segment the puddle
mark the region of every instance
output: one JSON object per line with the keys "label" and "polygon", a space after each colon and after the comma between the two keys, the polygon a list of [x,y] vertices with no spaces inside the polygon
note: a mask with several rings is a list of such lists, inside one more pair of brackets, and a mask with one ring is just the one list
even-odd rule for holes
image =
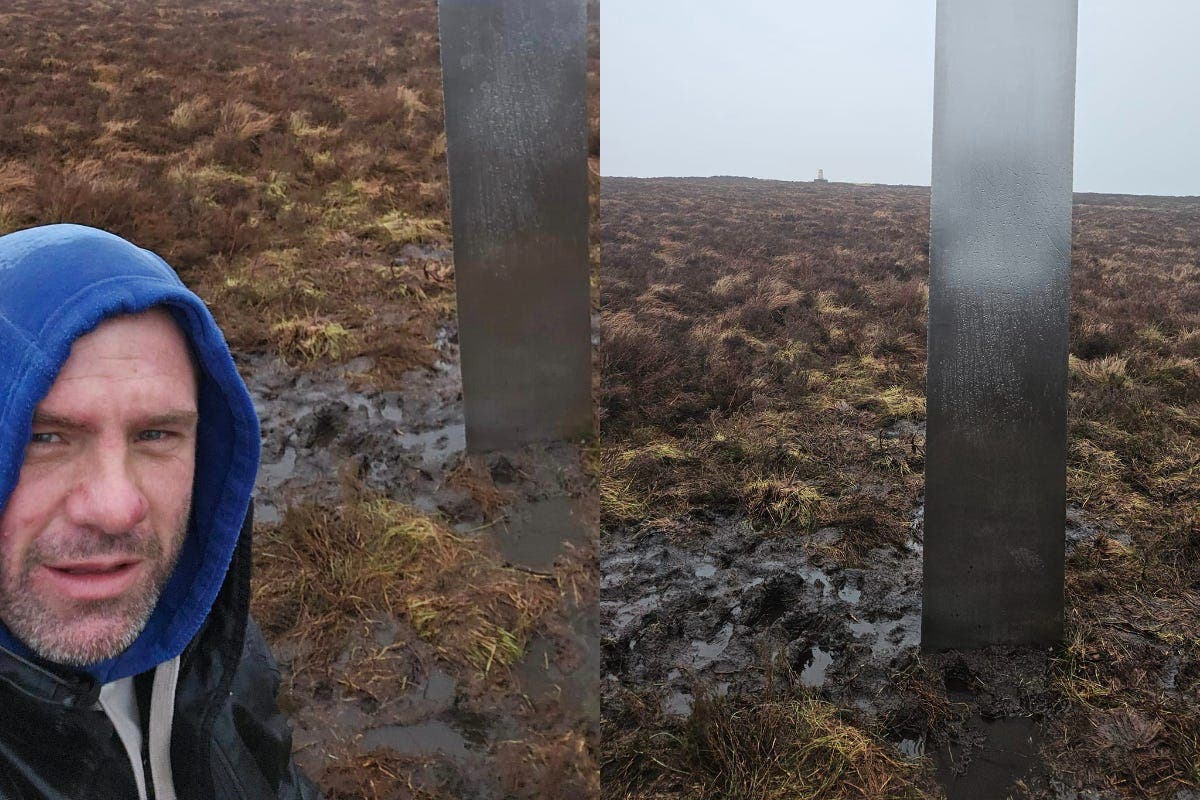
{"label": "puddle", "polygon": [[448,425],[430,430],[415,432],[403,432],[398,435],[397,440],[401,448],[409,452],[418,453],[425,467],[444,463],[449,457],[465,450],[465,424],[453,423]]}
{"label": "puddle", "polygon": [[877,623],[871,622],[863,622],[862,621],[852,623],[848,626],[851,631],[856,637],[860,638],[877,635],[879,630]]}
{"label": "puddle", "polygon": [[634,567],[641,559],[640,554],[629,554],[624,556],[619,556],[606,560],[606,564],[611,570],[601,574],[600,587],[602,591],[616,588],[624,584],[628,576],[625,569]]}
{"label": "puddle", "polygon": [[679,691],[674,691],[664,700],[662,708],[664,714],[683,717],[689,717],[692,711],[694,700],[690,693]]}
{"label": "puddle", "polygon": [[716,662],[725,652],[729,646],[733,633],[734,627],[732,623],[726,623],[712,641],[695,641],[691,643],[692,650],[690,667],[694,670],[702,670]]}
{"label": "puddle", "polygon": [[279,485],[292,478],[295,473],[297,454],[296,450],[292,448],[285,449],[281,458],[271,463],[260,463],[258,481],[259,485],[272,486]]}
{"label": "puddle", "polygon": [[833,661],[833,656],[817,646],[812,646],[809,660],[802,670],[800,678],[803,685],[814,688],[824,685],[826,677],[826,671]]}
{"label": "puddle", "polygon": [[513,669],[521,693],[536,703],[543,702],[556,704],[569,709],[598,727],[600,718],[599,689],[600,654],[597,613],[595,606],[578,607],[570,603],[567,614],[569,630],[554,638],[539,634],[531,640],[524,656]]}
{"label": "puddle", "polygon": [[[733,693],[760,691],[764,653],[784,651],[801,655],[791,658],[803,684],[828,690],[834,673],[879,672],[879,681],[887,681],[893,659],[916,652],[919,632],[919,557],[892,547],[874,554],[865,568],[843,569],[834,564],[816,563],[805,548],[806,537],[763,536],[745,520],[719,517],[711,521],[688,518],[675,522],[666,530],[644,530],[626,539],[610,538],[601,556],[604,674],[635,685],[660,684],[668,695],[691,692],[693,681],[728,682]],[[679,529],[701,534],[679,543],[668,531]],[[842,536],[839,529],[823,529],[824,540]],[[900,611],[900,619],[885,618],[884,609]]]}
{"label": "puddle", "polygon": [[907,649],[916,648],[920,642],[919,615],[908,614],[898,620],[861,620],[849,623],[847,626],[856,639],[869,639],[872,650],[875,654],[880,655]]}
{"label": "puddle", "polygon": [[347,462],[359,461],[361,476],[369,487],[431,512],[436,511],[449,491],[436,478],[464,451],[465,439],[458,372],[436,373],[415,370],[401,379],[401,390],[382,392],[375,388],[356,389],[346,375],[370,369],[371,358],[360,358],[344,365],[298,372],[277,357],[260,354],[239,354],[238,365],[260,418],[263,441],[261,462],[255,488],[257,521],[275,523],[295,497],[321,502],[337,500],[340,492],[336,476]]}
{"label": "puddle", "polygon": [[503,521],[496,531],[496,539],[502,553],[512,563],[533,569],[548,570],[563,551],[565,543],[580,544],[587,538],[587,523],[574,497],[555,496],[538,500],[517,502],[509,508]]}
{"label": "puddle", "polygon": [[282,516],[276,506],[272,503],[255,499],[254,504],[254,519],[255,523],[272,524],[276,523],[281,520]]}
{"label": "puddle", "polygon": [[816,568],[808,568],[801,570],[800,574],[805,578],[807,582],[818,590],[822,598],[831,596],[833,592],[831,579],[823,570]]}
{"label": "puddle", "polygon": [[[629,627],[631,623],[639,620],[647,614],[658,609],[661,604],[661,598],[659,594],[655,593],[629,603],[621,605],[616,604],[613,620],[613,626],[619,634]],[[609,604],[602,600],[602,607]]]}
{"label": "puddle", "polygon": [[1033,719],[1026,717],[986,720],[975,716],[968,723],[971,741],[969,754],[962,748],[941,747],[937,754],[937,777],[949,800],[1004,800],[1016,794],[1011,791],[1022,781],[1027,782],[1041,776],[1040,737]]}
{"label": "puddle", "polygon": [[532,698],[541,698],[552,693],[559,694],[562,690],[560,683],[563,677],[551,661],[551,656],[555,655],[554,643],[542,636],[537,636],[531,640],[523,657],[513,669],[522,693]]}
{"label": "puddle", "polygon": [[452,698],[455,692],[456,684],[453,678],[439,669],[435,669],[429,678],[423,693],[423,697],[432,702],[443,702]]}
{"label": "puddle", "polygon": [[470,752],[465,738],[445,722],[434,720],[406,726],[393,725],[374,728],[365,732],[362,739],[360,748],[363,752],[383,748],[389,748],[401,754],[410,755],[425,755],[440,754],[455,758],[462,758],[468,756]]}
{"label": "puddle", "polygon": [[379,410],[380,417],[396,425],[402,424],[405,418],[401,408],[391,405],[386,405]]}
{"label": "puddle", "polygon": [[[462,706],[455,706],[449,716],[455,730],[461,733],[468,744],[484,749],[494,740],[493,730],[497,721],[493,716],[468,709]],[[506,724],[512,721],[508,720]]]}

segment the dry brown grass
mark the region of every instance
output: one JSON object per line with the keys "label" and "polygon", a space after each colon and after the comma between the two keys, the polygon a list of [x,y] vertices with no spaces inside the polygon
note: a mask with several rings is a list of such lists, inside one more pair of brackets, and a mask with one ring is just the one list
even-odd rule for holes
{"label": "dry brown grass", "polygon": [[[252,3],[230,0],[202,4],[133,2],[117,4],[21,0],[8,4],[0,34],[0,75],[8,103],[0,123],[0,233],[37,224],[68,221],[107,228],[163,255],[212,306],[234,348],[275,349],[298,363],[386,353],[375,373],[383,381],[410,366],[431,363],[435,327],[453,315],[453,283],[426,277],[419,255],[405,255],[406,265],[393,264],[407,244],[445,246],[449,238],[436,4],[431,0]],[[338,347],[304,346],[270,332],[272,322],[319,319],[349,331]]]}
{"label": "dry brown grass", "polygon": [[[17,0],[5,6],[0,27],[0,78],[8,102],[0,119],[0,234],[42,223],[73,222],[106,228],[164,256],[210,304],[234,348],[277,351],[299,364],[314,360],[269,329],[282,320],[322,319],[351,333],[338,348],[317,348],[317,361],[344,361],[363,354],[377,357],[371,377],[386,383],[409,367],[432,364],[436,328],[454,317],[453,275],[406,245],[445,247],[450,239],[442,97],[435,0],[303,0],[293,3],[255,3],[238,0],[106,3]],[[598,3],[589,1],[589,112],[593,199],[599,187]],[[593,245],[596,241],[598,203],[593,202]],[[598,246],[593,246],[593,275],[598,274]]]}
{"label": "dry brown grass", "polygon": [[[921,421],[924,415],[924,343],[926,198],[919,194],[865,188],[852,197],[836,192],[819,193],[804,185],[731,180],[643,182],[605,179],[601,408],[606,469],[604,485],[604,510],[609,521],[630,520],[645,506],[664,516],[698,506],[745,513],[781,531],[840,525],[858,533],[848,539],[859,552],[907,536],[907,515],[920,492],[921,442],[882,440],[878,432],[898,420]],[[650,457],[668,445],[688,457]],[[888,210],[888,225],[871,215],[882,208]]]}
{"label": "dry brown grass", "polygon": [[336,760],[323,772],[325,794],[328,800],[450,800],[458,796],[452,781],[447,779],[439,757],[402,755],[389,750],[378,750],[365,755],[351,749],[337,755]]}
{"label": "dry brown grass", "polygon": [[586,736],[574,731],[555,734],[537,732],[523,740],[507,740],[498,746],[499,775],[501,784],[507,796],[559,797],[563,800],[580,800],[600,797],[600,775],[596,765],[593,747]]}

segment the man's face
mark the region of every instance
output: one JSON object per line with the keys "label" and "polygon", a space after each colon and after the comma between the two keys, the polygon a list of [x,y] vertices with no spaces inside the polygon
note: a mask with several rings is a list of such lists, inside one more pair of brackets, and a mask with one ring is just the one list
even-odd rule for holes
{"label": "man's face", "polygon": [[74,343],[70,355],[46,397],[37,407],[18,483],[0,517],[0,620],[39,655],[57,663],[81,667],[118,655],[138,638],[176,561],[187,529],[194,476],[197,411],[197,385],[185,339],[168,312],[153,309],[144,313],[111,318]]}

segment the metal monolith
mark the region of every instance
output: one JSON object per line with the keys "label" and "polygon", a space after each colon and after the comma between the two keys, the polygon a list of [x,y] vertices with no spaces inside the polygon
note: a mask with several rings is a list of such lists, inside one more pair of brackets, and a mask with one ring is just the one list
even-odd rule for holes
{"label": "metal monolith", "polygon": [[586,12],[584,0],[440,0],[439,13],[459,330],[467,447],[476,452],[553,439],[576,439],[592,433],[589,276],[586,75]]}
{"label": "metal monolith", "polygon": [[1062,638],[1063,621],[1068,322],[1077,0],[941,0],[937,1],[928,345],[926,491],[922,647],[928,651],[996,644],[1050,644]]}

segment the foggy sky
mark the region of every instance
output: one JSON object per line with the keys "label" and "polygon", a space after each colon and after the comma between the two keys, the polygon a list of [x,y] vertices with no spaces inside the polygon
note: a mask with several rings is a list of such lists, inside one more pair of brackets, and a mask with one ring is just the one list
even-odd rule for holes
{"label": "foggy sky", "polygon": [[[601,173],[608,176],[729,175],[809,181],[820,167],[832,181],[928,185],[930,181],[935,0],[854,0],[844,3],[780,0],[605,0],[601,4]],[[1200,196],[1200,49],[1194,45],[1200,26],[1200,4],[1179,0],[1079,0],[1074,176],[1075,191]]]}

